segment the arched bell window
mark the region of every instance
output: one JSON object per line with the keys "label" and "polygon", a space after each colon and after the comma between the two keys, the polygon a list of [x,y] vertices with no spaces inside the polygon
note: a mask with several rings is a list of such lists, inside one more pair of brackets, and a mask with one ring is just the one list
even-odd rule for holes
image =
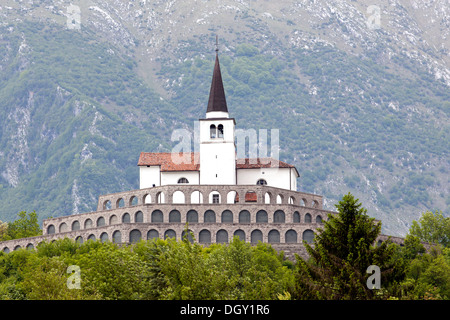
{"label": "arched bell window", "polygon": [[216,131],[216,127],[213,123],[210,127],[210,138],[212,139],[216,138],[217,134]]}
{"label": "arched bell window", "polygon": [[222,124],[219,124],[217,128],[218,128],[217,135],[218,138],[223,138],[224,136],[224,129]]}

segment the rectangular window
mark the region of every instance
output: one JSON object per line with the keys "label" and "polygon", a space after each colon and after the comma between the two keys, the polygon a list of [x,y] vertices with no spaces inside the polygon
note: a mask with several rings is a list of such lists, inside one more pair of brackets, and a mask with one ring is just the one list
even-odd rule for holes
{"label": "rectangular window", "polygon": [[219,202],[219,194],[213,194],[212,199],[214,204],[218,204]]}

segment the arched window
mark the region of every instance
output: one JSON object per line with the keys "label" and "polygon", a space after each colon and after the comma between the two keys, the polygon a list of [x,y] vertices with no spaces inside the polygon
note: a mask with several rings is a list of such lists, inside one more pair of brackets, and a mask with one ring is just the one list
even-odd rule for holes
{"label": "arched window", "polygon": [[256,214],[256,222],[259,223],[267,223],[268,221],[268,215],[266,211],[264,210],[259,210]]}
{"label": "arched window", "polygon": [[211,234],[209,230],[204,229],[200,231],[199,236],[199,242],[202,243],[211,243]]}
{"label": "arched window", "polygon": [[316,223],[320,223],[321,225],[322,221],[322,218],[319,214],[316,218]]}
{"label": "arched window", "polygon": [[240,241],[244,241],[245,243],[245,232],[243,230],[239,229],[235,231],[233,235],[234,237],[238,237]]}
{"label": "arched window", "polygon": [[119,243],[119,245],[122,241],[122,239],[121,232],[119,230],[118,230],[114,231],[114,232],[112,236],[113,243]]}
{"label": "arched window", "polygon": [[80,230],[80,225],[79,221],[75,221],[73,222],[71,227],[72,231],[75,231]]}
{"label": "arched window", "polygon": [[174,230],[170,229],[169,229],[165,231],[164,235],[164,239],[169,238],[177,239],[176,238],[176,232]]}
{"label": "arched window", "polygon": [[181,177],[178,181],[178,184],[188,184],[189,182],[187,178],[182,177],[182,179]]}
{"label": "arched window", "polygon": [[124,213],[122,217],[122,223],[130,223],[130,217],[129,213]]}
{"label": "arched window", "polygon": [[105,226],[106,224],[104,217],[99,217],[97,220],[97,227]]}
{"label": "arched window", "polygon": [[297,232],[295,230],[289,229],[285,234],[285,242],[288,243],[297,243]]}
{"label": "arched window", "polygon": [[212,139],[216,138],[216,127],[213,123],[210,127],[210,138]]}
{"label": "arched window", "polygon": [[233,223],[233,214],[230,210],[226,210],[222,212],[221,222],[224,223]]}
{"label": "arched window", "polygon": [[240,223],[243,224],[241,223],[247,224],[245,223],[250,223],[250,212],[246,210],[242,210],[239,214],[239,223]]}
{"label": "arched window", "polygon": [[55,226],[53,225],[49,225],[47,229],[47,234],[54,234],[55,232]]}
{"label": "arched window", "polygon": [[308,229],[303,232],[303,237],[302,235],[303,241],[304,241],[309,244],[313,243],[314,237],[314,233],[313,231]]}
{"label": "arched window", "polygon": [[138,223],[143,223],[143,212],[141,211],[137,211],[135,214],[135,222]]}
{"label": "arched window", "polygon": [[311,215],[308,213],[305,215],[304,222],[307,223],[311,223],[312,219]]}
{"label": "arched window", "polygon": [[256,184],[259,185],[267,185],[267,181],[264,179],[259,179]]}
{"label": "arched window", "polygon": [[179,211],[177,210],[172,210],[169,214],[169,222],[176,223],[180,223],[181,221],[181,215]]}
{"label": "arched window", "polygon": [[216,242],[219,243],[228,243],[228,232],[226,230],[222,229],[218,231],[216,235]]}
{"label": "arched window", "polygon": [[207,210],[204,214],[204,223],[215,223],[216,221],[216,217],[215,212],[211,210]]}
{"label": "arched window", "polygon": [[293,222],[296,223],[300,223],[300,213],[297,211],[295,211],[293,215]]}
{"label": "arched window", "polygon": [[285,223],[285,215],[284,211],[280,210],[276,210],[274,214],[273,221],[275,223]]}
{"label": "arched window", "polygon": [[139,230],[135,229],[131,231],[129,235],[129,239],[131,243],[135,243],[140,241],[141,239],[141,232]]}
{"label": "arched window", "polygon": [[157,230],[153,229],[152,229],[147,232],[147,240],[153,240],[151,239],[159,238],[159,232]]}
{"label": "arched window", "polygon": [[197,211],[193,210],[189,210],[187,213],[186,220],[189,223],[198,223],[198,215]]}
{"label": "arched window", "polygon": [[268,235],[268,242],[271,243],[280,243],[280,234],[278,230],[276,230],[274,229],[270,231]]}
{"label": "arched window", "polygon": [[219,138],[223,138],[224,136],[224,132],[223,125],[221,124],[219,124],[218,127],[217,137]]}
{"label": "arched window", "polygon": [[154,210],[151,215],[151,222],[156,223],[162,223],[163,221],[163,215],[162,211],[158,210]]}
{"label": "arched window", "polygon": [[263,235],[261,231],[257,229],[253,231],[252,230],[251,237],[251,243],[253,244],[257,244],[259,240],[260,241],[262,242],[263,240]]}

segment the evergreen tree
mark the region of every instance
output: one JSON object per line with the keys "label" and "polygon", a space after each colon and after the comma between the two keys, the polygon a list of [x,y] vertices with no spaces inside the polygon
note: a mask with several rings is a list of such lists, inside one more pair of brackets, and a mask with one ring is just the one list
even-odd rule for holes
{"label": "evergreen tree", "polygon": [[381,230],[381,223],[366,215],[367,210],[361,207],[361,203],[349,193],[336,205],[338,215],[329,215],[329,219],[324,224],[323,229],[318,229],[312,246],[305,242],[306,249],[310,258],[305,260],[297,256],[296,277],[296,287],[293,297],[299,299],[371,299],[375,297],[376,290],[368,288],[366,279],[370,276],[366,272],[369,265],[375,265],[381,268],[381,285],[386,293],[386,284],[399,279],[403,273],[402,260],[394,260],[394,245],[387,241],[375,246],[375,242]]}

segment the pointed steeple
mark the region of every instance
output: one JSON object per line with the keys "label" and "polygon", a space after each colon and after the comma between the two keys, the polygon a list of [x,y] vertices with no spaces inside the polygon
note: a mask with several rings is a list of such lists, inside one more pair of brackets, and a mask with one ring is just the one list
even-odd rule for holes
{"label": "pointed steeple", "polygon": [[219,61],[218,54],[218,50],[217,35],[216,37],[216,57],[211,86],[207,110],[207,112],[224,112],[228,113],[227,105],[225,95],[221,74]]}

